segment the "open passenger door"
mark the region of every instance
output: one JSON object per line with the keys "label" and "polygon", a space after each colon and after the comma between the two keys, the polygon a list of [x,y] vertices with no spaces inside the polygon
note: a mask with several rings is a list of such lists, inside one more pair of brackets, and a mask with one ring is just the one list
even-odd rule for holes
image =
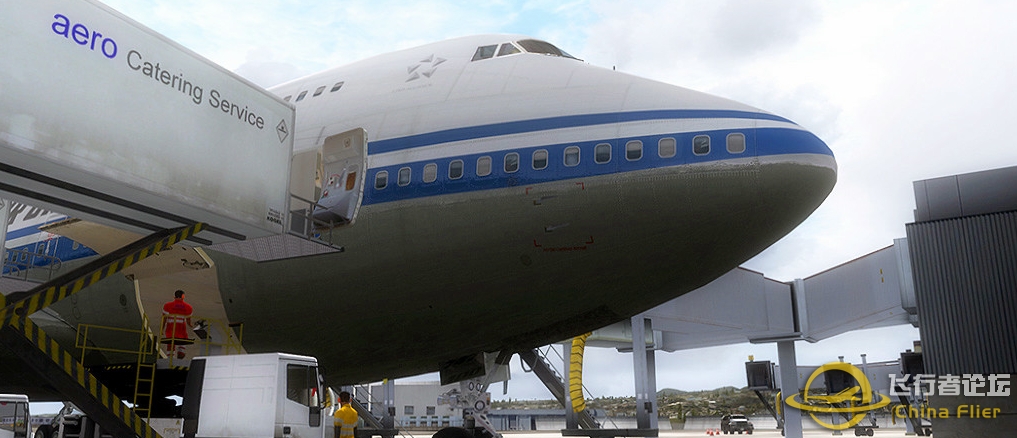
{"label": "open passenger door", "polygon": [[323,223],[339,226],[353,223],[360,208],[364,190],[364,182],[366,178],[367,135],[364,129],[359,128],[327,137],[321,149],[322,171],[322,184],[320,197],[314,207],[312,216],[319,225]]}

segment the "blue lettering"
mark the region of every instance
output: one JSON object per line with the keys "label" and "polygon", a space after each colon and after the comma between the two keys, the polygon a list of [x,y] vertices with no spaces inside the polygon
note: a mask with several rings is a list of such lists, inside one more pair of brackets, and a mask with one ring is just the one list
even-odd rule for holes
{"label": "blue lettering", "polygon": [[52,24],[52,28],[55,33],[63,36],[66,38],[68,37],[69,23],[69,19],[65,16],[61,14],[57,14],[53,16],[57,20]]}
{"label": "blue lettering", "polygon": [[72,24],[70,19],[66,16],[62,14],[55,14],[51,28],[55,34],[59,35],[71,40],[80,45],[84,46],[88,46],[89,50],[96,51],[97,44],[101,54],[109,59],[113,59],[117,56],[118,48],[116,41],[108,37],[104,37],[102,33],[94,30],[90,31],[86,25],[82,23],[78,23]]}
{"label": "blue lettering", "polygon": [[111,39],[104,39],[101,46],[101,50],[104,55],[105,56],[110,59],[114,59],[116,57],[118,49],[117,45],[115,41]]}
{"label": "blue lettering", "polygon": [[88,30],[84,25],[80,24],[75,24],[72,29],[72,39],[80,45],[86,45],[89,40],[89,34]]}

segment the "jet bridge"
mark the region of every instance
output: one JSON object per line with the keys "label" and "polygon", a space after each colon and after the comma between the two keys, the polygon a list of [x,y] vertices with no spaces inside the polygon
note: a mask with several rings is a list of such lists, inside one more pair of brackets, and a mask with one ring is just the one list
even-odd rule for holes
{"label": "jet bridge", "polygon": [[[794,341],[815,342],[854,330],[906,324],[918,325],[916,304],[907,239],[896,239],[892,245],[812,276],[784,283],[767,278],[761,273],[738,267],[706,285],[623,322],[597,330],[587,340],[587,346],[606,347],[633,352],[637,401],[637,424],[640,429],[656,429],[656,399],[649,396],[656,393],[653,351],[673,351],[748,342],[757,343],[777,343],[779,360],[781,364],[779,381],[788,383],[782,390],[789,394],[797,392],[799,376],[794,351]],[[785,412],[788,436],[800,436],[801,412],[792,409]],[[798,425],[797,435],[792,428]]]}
{"label": "jet bridge", "polygon": [[[815,342],[854,330],[906,324],[918,324],[907,239],[896,239],[892,245],[812,276],[787,283],[767,278],[764,274],[738,267],[703,287],[650,310],[639,316],[650,321],[653,331],[648,341],[656,349],[671,352],[682,350],[746,342],[761,343],[783,340],[801,340]],[[587,342],[590,346],[631,349],[632,322],[623,322],[596,331]]]}

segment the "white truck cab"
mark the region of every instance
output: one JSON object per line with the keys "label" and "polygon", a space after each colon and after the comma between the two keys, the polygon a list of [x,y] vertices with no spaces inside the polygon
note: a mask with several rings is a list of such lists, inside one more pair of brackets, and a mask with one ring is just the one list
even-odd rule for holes
{"label": "white truck cab", "polygon": [[0,394],[0,438],[27,438],[29,434],[30,421],[29,406],[29,400],[26,395],[4,394]]}
{"label": "white truck cab", "polygon": [[192,360],[188,374],[182,411],[184,419],[183,437],[261,437],[324,438],[326,429],[331,427],[331,422],[323,420],[324,386],[315,358],[283,353],[255,354],[199,357]]}

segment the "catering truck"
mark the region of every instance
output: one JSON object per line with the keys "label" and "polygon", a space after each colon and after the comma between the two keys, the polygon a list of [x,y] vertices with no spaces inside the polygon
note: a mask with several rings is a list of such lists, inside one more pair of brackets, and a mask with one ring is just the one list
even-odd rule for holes
{"label": "catering truck", "polygon": [[323,438],[331,423],[323,420],[323,409],[326,398],[323,394],[325,387],[315,358],[283,353],[253,354],[201,357],[191,360],[182,408],[184,437],[262,437]]}
{"label": "catering truck", "polygon": [[[325,387],[315,358],[283,353],[266,353],[219,356],[197,357],[192,360],[187,374],[181,411],[183,419],[182,426],[179,418],[151,418],[150,425],[164,438],[189,437],[243,438],[253,437],[324,438],[326,429],[331,429],[331,421],[323,417],[326,398],[323,394]],[[68,404],[68,409],[52,419],[52,424],[41,425],[36,431],[35,438],[110,437],[86,415],[74,410]],[[0,395],[0,438],[27,438],[28,400],[26,396]]]}

